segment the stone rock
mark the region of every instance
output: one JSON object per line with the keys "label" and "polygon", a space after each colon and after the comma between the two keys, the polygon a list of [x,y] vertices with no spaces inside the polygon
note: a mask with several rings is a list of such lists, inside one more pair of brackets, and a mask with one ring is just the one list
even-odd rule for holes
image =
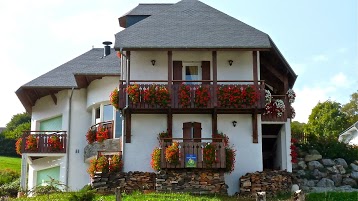
{"label": "stone rock", "polygon": [[358,165],[358,160],[355,160],[353,163],[357,165]]}
{"label": "stone rock", "polygon": [[354,179],[350,178],[344,178],[342,182],[345,186],[346,185],[352,186],[352,187],[357,185],[357,183]]}
{"label": "stone rock", "polygon": [[305,161],[307,162],[314,161],[322,159],[322,155],[312,155],[310,154],[305,156]]}
{"label": "stone rock", "polygon": [[324,173],[318,170],[319,169],[314,169],[312,174],[316,179],[320,179],[327,176],[327,173]]}
{"label": "stone rock", "polygon": [[309,150],[309,154],[314,155],[320,155],[320,153],[316,150],[312,149],[314,150]]}
{"label": "stone rock", "polygon": [[323,165],[317,161],[310,161],[308,164],[309,171],[310,170],[323,168]]}
{"label": "stone rock", "polygon": [[308,179],[304,180],[303,184],[305,185],[303,186],[314,187],[315,185],[315,181],[313,180],[306,180]]}
{"label": "stone rock", "polygon": [[299,177],[304,177],[306,174],[307,173],[303,170],[299,170],[298,169],[297,174]]}
{"label": "stone rock", "polygon": [[291,188],[291,192],[295,192],[295,191],[299,190],[299,186],[297,184],[293,184]]}
{"label": "stone rock", "polygon": [[335,162],[331,159],[322,159],[322,163],[324,166],[328,166],[331,167],[335,165]]}
{"label": "stone rock", "polygon": [[352,172],[351,174],[351,178],[352,178],[357,181],[358,181],[358,172]]}
{"label": "stone rock", "polygon": [[332,167],[327,167],[327,169],[330,173],[339,174],[345,174],[346,172],[346,171],[342,165],[335,165]]}
{"label": "stone rock", "polygon": [[331,178],[334,182],[335,184],[335,186],[340,186],[342,182],[343,177],[342,176],[341,174],[334,174],[336,175],[332,175]]}
{"label": "stone rock", "polygon": [[292,163],[292,169],[294,170],[298,169],[298,164],[296,163]]}
{"label": "stone rock", "polygon": [[338,158],[333,161],[338,165],[341,165],[345,168],[349,167],[348,166],[347,162],[342,158]]}
{"label": "stone rock", "polygon": [[357,165],[353,163],[351,163],[350,166],[354,171],[358,172],[358,165]]}
{"label": "stone rock", "polygon": [[307,167],[306,163],[303,161],[299,161],[297,164],[299,169],[301,169],[305,170]]}
{"label": "stone rock", "polygon": [[327,188],[327,187],[329,188],[334,187],[334,181],[333,181],[330,179],[326,178],[322,178],[317,184],[317,187],[323,187]]}

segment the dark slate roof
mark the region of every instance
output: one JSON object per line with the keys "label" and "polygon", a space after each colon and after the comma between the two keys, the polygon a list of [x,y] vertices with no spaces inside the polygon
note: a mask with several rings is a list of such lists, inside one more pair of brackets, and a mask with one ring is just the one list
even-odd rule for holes
{"label": "dark slate roof", "polygon": [[161,11],[164,9],[170,8],[168,7],[174,4],[139,4],[139,5],[124,15],[122,17],[130,15],[132,16],[137,15],[152,15]]}
{"label": "dark slate roof", "polygon": [[131,26],[116,34],[115,49],[119,50],[120,48],[127,49],[150,48],[270,48],[270,41],[268,35],[236,19],[197,0],[183,0],[170,6],[165,10],[154,14],[147,18]]}
{"label": "dark slate roof", "polygon": [[68,88],[77,87],[75,79],[74,74],[79,75],[119,75],[120,70],[119,67],[119,59],[117,58],[115,50],[111,48],[111,54],[103,58],[104,48],[93,48],[87,52],[40,76],[33,80],[21,86],[26,88],[30,87],[53,88]]}

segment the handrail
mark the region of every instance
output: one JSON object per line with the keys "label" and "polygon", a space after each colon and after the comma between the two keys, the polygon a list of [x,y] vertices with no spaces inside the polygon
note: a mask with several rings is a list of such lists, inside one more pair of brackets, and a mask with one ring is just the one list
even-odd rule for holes
{"label": "handrail", "polygon": [[[66,153],[67,131],[48,131],[44,130],[46,131],[23,131],[21,147],[21,152],[24,153]],[[26,144],[27,138],[30,136],[34,136],[35,142],[32,142],[31,148],[26,148]],[[55,136],[58,138],[54,141],[53,140],[51,145],[50,141],[50,137]]]}

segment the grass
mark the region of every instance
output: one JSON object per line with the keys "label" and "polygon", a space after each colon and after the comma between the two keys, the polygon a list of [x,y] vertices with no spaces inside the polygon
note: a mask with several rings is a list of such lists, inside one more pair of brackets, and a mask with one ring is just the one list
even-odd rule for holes
{"label": "grass", "polygon": [[307,195],[306,198],[307,201],[358,201],[358,192],[346,192],[344,193],[340,192],[328,192],[324,193],[312,193]]}
{"label": "grass", "polygon": [[21,158],[13,157],[0,156],[0,170],[10,169],[15,171],[16,173],[17,171],[20,175],[21,169]]}

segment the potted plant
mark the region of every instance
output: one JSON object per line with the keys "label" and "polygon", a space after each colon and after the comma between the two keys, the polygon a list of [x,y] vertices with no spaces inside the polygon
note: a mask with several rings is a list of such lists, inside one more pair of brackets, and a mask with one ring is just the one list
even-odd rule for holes
{"label": "potted plant", "polygon": [[210,95],[209,90],[207,86],[199,86],[195,91],[195,96],[194,103],[195,107],[198,107],[203,108],[208,106],[208,103],[210,99]]}
{"label": "potted plant", "polygon": [[215,144],[213,143],[207,143],[203,149],[203,159],[204,163],[208,166],[212,166],[216,161],[216,151]]}
{"label": "potted plant", "polygon": [[111,158],[109,165],[109,172],[114,173],[119,172],[121,171],[123,167],[123,163],[122,158],[118,155],[113,155]]}
{"label": "potted plant", "polygon": [[63,147],[61,141],[59,137],[55,135],[53,135],[49,137],[48,140],[49,149],[52,151],[59,151],[63,149]]}
{"label": "potted plant", "polygon": [[157,86],[157,85],[153,83],[151,86],[143,91],[143,101],[151,105],[157,105],[161,107],[167,107],[170,101],[170,97],[169,92],[167,88],[163,86]]}
{"label": "potted plant", "polygon": [[289,103],[294,103],[296,96],[295,91],[294,93],[293,89],[289,89],[286,94],[288,98]]}
{"label": "potted plant", "polygon": [[281,117],[285,111],[285,105],[282,99],[277,99],[273,101],[267,104],[266,103],[264,115],[273,114],[277,116],[277,117]]}
{"label": "potted plant", "polygon": [[150,163],[153,170],[158,171],[160,170],[161,158],[161,149],[158,147],[156,147],[153,151],[151,155],[151,161]]}
{"label": "potted plant", "polygon": [[118,111],[119,107],[119,96],[118,89],[116,88],[111,92],[110,97],[110,101],[111,105],[117,109]]}
{"label": "potted plant", "polygon": [[179,103],[182,108],[186,108],[190,107],[191,98],[190,91],[190,86],[187,85],[183,83],[180,85],[178,99],[179,97]]}
{"label": "potted plant", "polygon": [[96,137],[96,131],[97,133],[96,129],[94,129],[90,128],[87,132],[86,135],[86,139],[89,144],[91,144],[97,140]]}
{"label": "potted plant", "polygon": [[38,149],[38,145],[37,147],[38,141],[37,137],[36,137],[33,135],[28,135],[30,136],[26,137],[26,141],[25,150],[32,151],[37,151]]}
{"label": "potted plant", "polygon": [[22,155],[21,151],[22,147],[22,137],[18,138],[18,139],[15,144],[16,153],[20,155]]}
{"label": "potted plant", "polygon": [[99,126],[97,130],[96,137],[97,141],[99,142],[103,142],[104,140],[109,138],[108,132],[109,132],[107,128],[103,128],[102,126]]}
{"label": "potted plant", "polygon": [[130,85],[126,88],[127,95],[128,93],[129,98],[133,104],[135,104],[139,103],[140,99],[140,90],[139,85],[135,83],[136,84]]}
{"label": "potted plant", "polygon": [[179,143],[177,142],[173,142],[172,145],[168,146],[165,150],[165,158],[167,162],[171,164],[176,165],[179,163]]}

